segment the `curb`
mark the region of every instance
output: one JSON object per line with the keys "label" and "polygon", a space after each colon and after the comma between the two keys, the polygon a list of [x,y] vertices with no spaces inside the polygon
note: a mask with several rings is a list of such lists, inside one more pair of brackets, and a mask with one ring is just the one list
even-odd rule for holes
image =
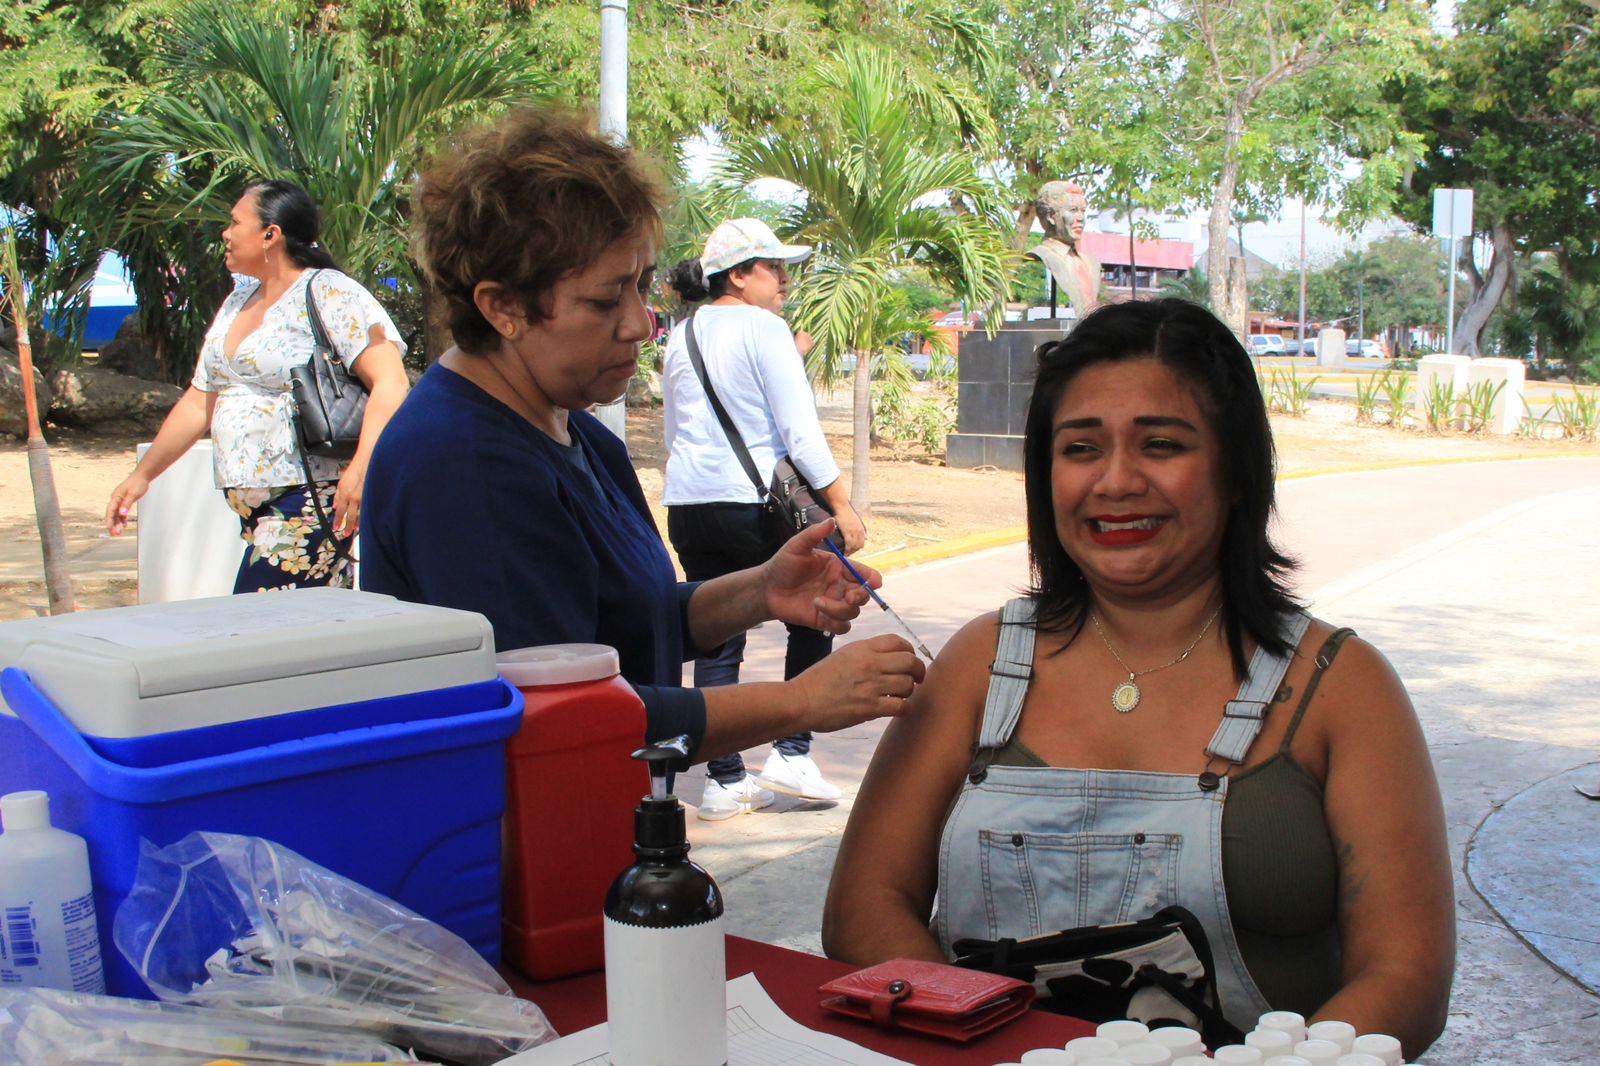
{"label": "curb", "polygon": [[[1027,534],[1026,527],[1011,527],[971,535],[927,545],[893,550],[876,556],[870,554],[859,557],[859,561],[866,562],[882,573],[988,549],[1024,542]],[[1286,481],[1364,472],[1470,463],[1510,462],[1600,457],[1600,451],[1585,451],[1560,455],[1528,455],[1465,457],[1447,457],[1419,460],[1400,460],[1329,469],[1315,469],[1279,475],[1277,481]]]}

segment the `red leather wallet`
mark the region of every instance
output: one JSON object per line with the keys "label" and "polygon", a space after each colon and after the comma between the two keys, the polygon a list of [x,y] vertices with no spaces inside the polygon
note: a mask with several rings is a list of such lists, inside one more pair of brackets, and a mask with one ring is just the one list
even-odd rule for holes
{"label": "red leather wallet", "polygon": [[1032,984],[1006,977],[924,961],[901,959],[893,960],[844,975],[820,986],[821,1007],[852,1017],[869,1020],[881,1027],[902,1029],[963,1042],[992,1030],[1026,1011],[1036,995]]}

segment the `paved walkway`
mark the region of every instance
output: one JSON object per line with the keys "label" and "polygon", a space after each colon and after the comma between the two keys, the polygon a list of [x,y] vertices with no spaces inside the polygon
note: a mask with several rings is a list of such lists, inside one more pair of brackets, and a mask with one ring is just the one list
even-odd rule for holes
{"label": "paved walkway", "polygon": [[[1600,1037],[1600,803],[1584,799],[1572,786],[1600,792],[1600,660],[1594,650],[1600,615],[1600,458],[1433,466],[1336,475],[1286,482],[1281,489],[1281,542],[1302,560],[1300,588],[1320,616],[1352,626],[1386,653],[1407,683],[1425,727],[1443,788],[1456,871],[1459,959],[1449,1027],[1424,1061],[1437,1066],[1595,1064]],[[717,876],[728,898],[731,931],[816,951],[827,880],[848,809],[882,727],[873,724],[820,738],[814,755],[847,795],[837,806],[781,799],[767,811],[718,824],[691,822],[696,858]],[[892,572],[883,595],[935,650],[976,613],[995,608],[1026,580],[1026,551],[1017,545]],[[748,679],[781,677],[780,629],[770,625],[752,639]],[[690,774],[678,786],[686,801],[696,799],[701,780]],[[857,626],[858,636],[889,631],[881,616]]]}

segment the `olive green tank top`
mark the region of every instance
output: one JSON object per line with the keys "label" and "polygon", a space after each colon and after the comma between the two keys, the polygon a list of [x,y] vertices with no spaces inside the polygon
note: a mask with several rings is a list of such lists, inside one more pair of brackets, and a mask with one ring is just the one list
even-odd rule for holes
{"label": "olive green tank top", "polygon": [[[1325,642],[1279,750],[1264,762],[1232,775],[1222,817],[1221,845],[1226,901],[1238,944],[1250,977],[1273,1008],[1311,1015],[1340,988],[1340,955],[1337,925],[1337,859],[1323,811],[1323,792],[1319,783],[1294,758],[1289,749],[1324,670],[1332,662],[1349,630],[1339,630]],[[1013,735],[995,754],[990,765],[1029,767],[1049,766]]]}

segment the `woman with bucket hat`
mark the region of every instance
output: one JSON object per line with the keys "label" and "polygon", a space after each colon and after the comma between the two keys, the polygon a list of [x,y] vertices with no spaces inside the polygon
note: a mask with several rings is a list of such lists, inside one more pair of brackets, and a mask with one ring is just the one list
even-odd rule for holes
{"label": "woman with bucket hat", "polygon": [[[846,554],[860,550],[866,532],[847,496],[818,419],[812,390],[795,337],[780,315],[791,285],[788,267],[809,257],[810,246],[783,244],[765,223],[752,217],[723,221],[711,234],[700,257],[679,263],[667,281],[686,303],[709,302],[671,332],[664,357],[665,437],[669,451],[663,500],[668,509],[668,535],[689,580],[705,580],[749,567],[769,558],[788,531],[775,529],[766,514],[763,490],[779,460],[788,455],[835,517]],[[752,779],[737,752],[710,762],[699,818],[717,820],[769,806],[775,790],[813,800],[836,800],[842,791],[825,779],[810,757],[810,732],[777,738],[764,769]],[[705,688],[738,683],[747,636],[742,632],[695,661],[694,685]],[[784,679],[793,678],[830,653],[832,636],[817,630],[789,624]],[[731,441],[722,417],[731,421],[741,441]],[[720,416],[706,385],[724,410]]]}

